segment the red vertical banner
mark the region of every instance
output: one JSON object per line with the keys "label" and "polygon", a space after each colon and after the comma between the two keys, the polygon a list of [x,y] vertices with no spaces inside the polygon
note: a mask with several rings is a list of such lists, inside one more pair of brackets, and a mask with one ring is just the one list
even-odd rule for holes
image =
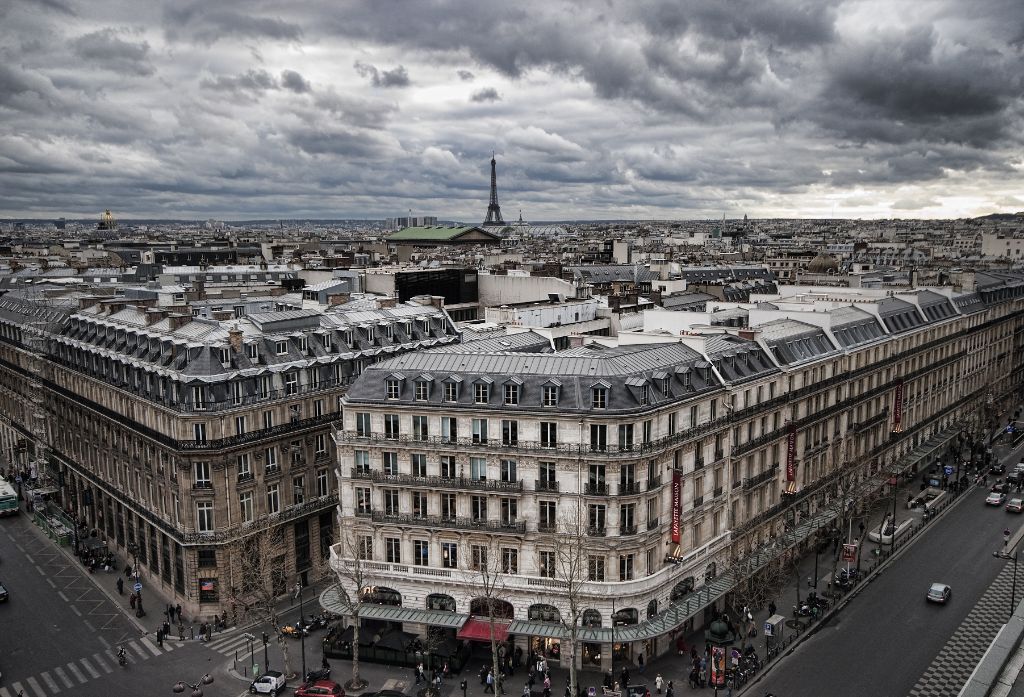
{"label": "red vertical banner", "polygon": [[904,382],[902,378],[899,378],[896,383],[894,395],[892,428],[890,432],[897,433],[902,432],[902,426],[901,422],[902,414],[903,390]]}
{"label": "red vertical banner", "polygon": [[797,431],[794,423],[788,426],[787,447],[786,476],[786,481],[793,482],[796,480],[796,449]]}
{"label": "red vertical banner", "polygon": [[681,473],[674,470],[672,482],[671,527],[671,537],[673,543],[679,544],[681,540],[681,533],[680,520],[681,514],[682,482]]}

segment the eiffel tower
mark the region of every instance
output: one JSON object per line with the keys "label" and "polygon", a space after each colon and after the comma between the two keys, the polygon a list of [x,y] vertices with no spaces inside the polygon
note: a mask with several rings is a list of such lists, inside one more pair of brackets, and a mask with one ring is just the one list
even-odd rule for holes
{"label": "eiffel tower", "polygon": [[502,217],[497,197],[496,174],[496,162],[493,151],[490,163],[491,169],[490,192],[490,199],[485,220],[484,219],[483,226],[504,226],[505,222]]}

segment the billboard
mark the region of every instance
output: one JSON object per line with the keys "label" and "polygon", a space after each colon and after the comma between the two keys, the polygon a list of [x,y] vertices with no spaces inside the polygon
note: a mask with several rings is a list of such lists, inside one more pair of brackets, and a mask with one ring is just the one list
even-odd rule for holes
{"label": "billboard", "polygon": [[682,484],[681,473],[673,470],[672,489],[671,520],[671,538],[673,543],[679,544],[681,540],[681,530],[680,525],[682,489]]}

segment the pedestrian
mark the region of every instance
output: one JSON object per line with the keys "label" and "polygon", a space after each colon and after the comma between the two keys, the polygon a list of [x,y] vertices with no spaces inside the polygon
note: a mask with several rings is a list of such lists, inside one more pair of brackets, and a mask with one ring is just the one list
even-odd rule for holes
{"label": "pedestrian", "polygon": [[[613,684],[613,674],[610,668],[606,674],[605,674],[603,682],[604,687],[610,690]],[[532,670],[531,672],[531,680],[532,678]]]}
{"label": "pedestrian", "polygon": [[132,574],[132,568],[131,564],[126,564],[125,569],[125,576],[130,578]]}
{"label": "pedestrian", "polygon": [[[777,607],[774,601],[770,601],[768,605],[769,616],[774,616],[777,611]],[[863,530],[863,524],[862,527]]]}
{"label": "pedestrian", "polygon": [[449,667],[448,663],[446,661],[443,665],[442,670],[442,675],[445,680],[446,680],[450,678]]}
{"label": "pedestrian", "polygon": [[489,692],[493,694],[494,692],[494,676],[492,671],[488,670],[485,680],[485,685],[484,692],[485,694]]}
{"label": "pedestrian", "polygon": [[523,697],[530,697],[531,695],[531,689],[529,683],[525,683],[527,684],[524,684],[522,693]]}
{"label": "pedestrian", "polygon": [[620,683],[624,689],[629,685],[629,677],[630,677],[628,669],[624,666],[620,675]]}
{"label": "pedestrian", "polygon": [[644,655],[642,652],[638,654],[638,672],[643,675],[645,668]]}
{"label": "pedestrian", "polygon": [[543,685],[545,692],[550,693],[551,682],[549,674],[545,674]]}
{"label": "pedestrian", "polygon": [[118,577],[116,583],[116,587],[119,594],[119,595],[123,595],[124,586],[123,581],[120,577]]}
{"label": "pedestrian", "polygon": [[673,682],[669,681],[667,685],[666,693],[666,697],[673,697]]}
{"label": "pedestrian", "polygon": [[211,624],[207,626],[206,639],[207,643],[208,642],[212,640],[212,624]]}
{"label": "pedestrian", "polygon": [[134,609],[136,605],[136,599],[137,597],[135,592],[134,591],[129,595],[130,608]]}
{"label": "pedestrian", "polygon": [[661,696],[664,685],[664,680],[661,674],[658,673],[655,679],[656,693]]}
{"label": "pedestrian", "polygon": [[435,675],[434,682],[435,687],[439,692],[441,685],[442,679],[439,673],[438,675]]}
{"label": "pedestrian", "polygon": [[156,639],[158,644],[162,649],[162,645],[164,634],[162,629],[158,629],[156,632]]}
{"label": "pedestrian", "polygon": [[189,630],[190,636],[190,640],[195,640],[194,625],[190,624]]}

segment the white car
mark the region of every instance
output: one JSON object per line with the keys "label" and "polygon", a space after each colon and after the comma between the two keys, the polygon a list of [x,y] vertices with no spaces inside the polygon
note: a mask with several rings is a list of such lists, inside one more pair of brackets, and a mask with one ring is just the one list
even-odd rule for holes
{"label": "white car", "polygon": [[1000,506],[1004,504],[1006,500],[1006,495],[1001,492],[993,491],[988,494],[985,501],[986,504],[992,506]]}
{"label": "white car", "polygon": [[286,683],[286,679],[280,671],[268,670],[251,683],[249,690],[250,694],[271,694],[276,695],[285,689]]}

